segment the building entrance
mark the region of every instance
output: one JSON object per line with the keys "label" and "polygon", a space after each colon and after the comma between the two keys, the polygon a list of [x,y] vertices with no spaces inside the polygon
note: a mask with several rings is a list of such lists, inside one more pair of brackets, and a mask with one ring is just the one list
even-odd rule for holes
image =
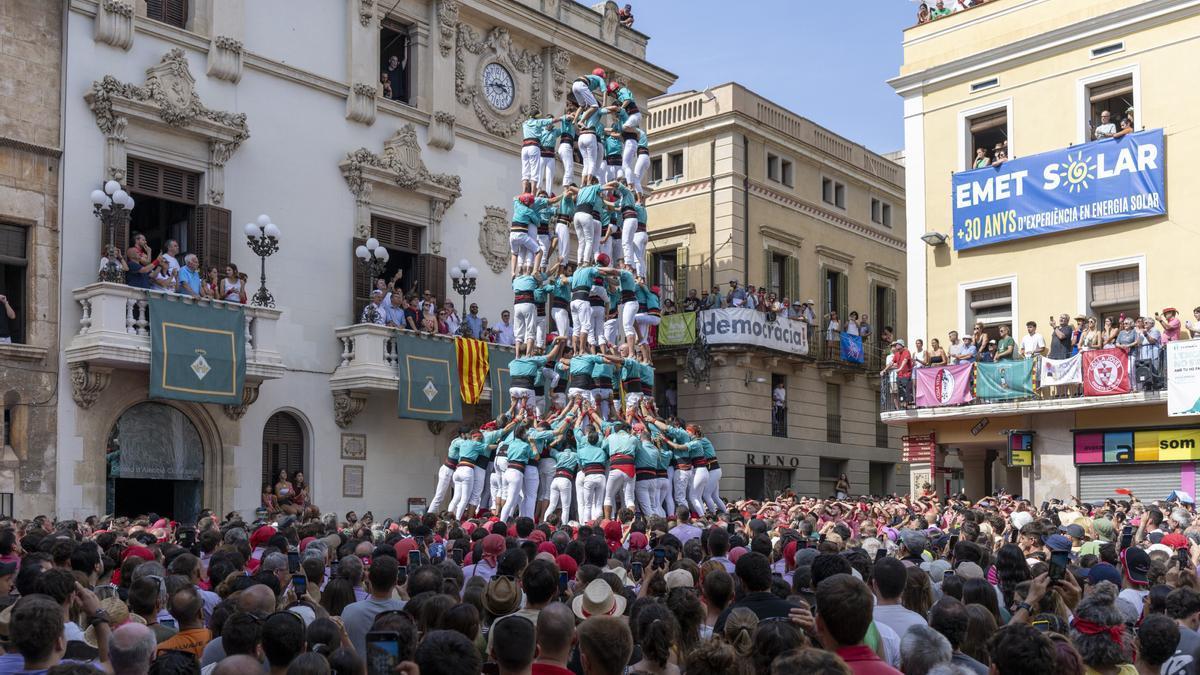
{"label": "building entrance", "polygon": [[107,489],[106,510],[117,515],[133,517],[153,513],[184,523],[193,523],[201,508],[203,465],[203,444],[196,428],[182,411],[162,403],[144,402],[131,407],[123,413],[109,434],[106,452],[107,466]]}

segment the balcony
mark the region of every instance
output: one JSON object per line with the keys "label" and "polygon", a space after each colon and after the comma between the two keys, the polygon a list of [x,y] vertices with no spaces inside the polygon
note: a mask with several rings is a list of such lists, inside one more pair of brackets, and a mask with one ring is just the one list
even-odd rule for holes
{"label": "balcony", "polygon": [[[82,408],[89,408],[107,386],[113,369],[149,371],[151,355],[150,328],[148,309],[150,293],[161,293],[114,283],[101,282],[75,289],[72,294],[81,309],[78,331],[71,339],[65,351],[66,361],[70,368],[75,401]],[[276,325],[282,311],[242,305],[245,312],[246,366],[243,406],[225,406],[227,414],[237,420],[256,398],[261,381],[281,378],[286,370],[276,342]],[[218,306],[229,303],[179,295],[181,302]]]}
{"label": "balcony", "polygon": [[[346,428],[362,410],[371,394],[383,394],[395,398],[399,385],[397,366],[399,360],[396,339],[403,329],[366,323],[361,323],[335,329],[335,337],[341,342],[341,361],[329,379],[334,402],[335,421],[341,427]],[[499,354],[505,354],[511,359],[513,348],[491,344],[489,348],[493,359],[500,358]],[[429,339],[453,343],[453,336],[421,333]],[[491,403],[490,385],[485,384],[479,403]]]}

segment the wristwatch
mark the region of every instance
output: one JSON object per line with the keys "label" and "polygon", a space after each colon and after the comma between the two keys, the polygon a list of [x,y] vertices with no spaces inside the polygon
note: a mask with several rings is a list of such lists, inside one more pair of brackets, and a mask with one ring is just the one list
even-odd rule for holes
{"label": "wristwatch", "polygon": [[1021,602],[1016,605],[1017,611],[1024,610],[1031,616],[1034,614],[1032,605],[1026,602]]}

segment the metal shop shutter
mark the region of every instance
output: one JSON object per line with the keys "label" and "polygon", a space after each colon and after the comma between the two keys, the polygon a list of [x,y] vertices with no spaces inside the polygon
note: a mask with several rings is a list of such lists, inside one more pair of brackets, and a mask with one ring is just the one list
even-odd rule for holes
{"label": "metal shop shutter", "polygon": [[1176,463],[1132,465],[1131,464],[1085,467],[1079,467],[1079,488],[1078,497],[1085,502],[1100,501],[1110,498],[1125,498],[1115,493],[1115,488],[1125,488],[1133,491],[1135,495],[1144,500],[1163,499],[1173,490],[1180,489],[1180,465]]}

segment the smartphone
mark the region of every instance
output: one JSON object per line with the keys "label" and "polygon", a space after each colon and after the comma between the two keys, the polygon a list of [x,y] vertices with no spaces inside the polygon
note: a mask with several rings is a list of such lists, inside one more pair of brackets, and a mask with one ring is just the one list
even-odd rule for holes
{"label": "smartphone", "polygon": [[1119,550],[1124,550],[1130,547],[1132,544],[1134,529],[1133,525],[1126,525],[1122,530],[1122,532],[1119,544]]}
{"label": "smartphone", "polygon": [[397,586],[404,586],[406,583],[408,575],[408,567],[404,566],[398,566],[397,571]]}
{"label": "smartphone", "polygon": [[665,562],[666,550],[660,547],[661,548],[655,548],[653,552],[654,556],[654,562],[653,564],[655,568],[659,568],[665,566]]}
{"label": "smartphone", "polygon": [[1187,568],[1191,567],[1190,554],[1188,548],[1180,548],[1178,551],[1178,558],[1183,568]]}
{"label": "smartphone", "polygon": [[293,574],[291,578],[292,585],[298,598],[304,597],[306,593],[307,583],[307,577],[303,574]]}
{"label": "smartphone", "polygon": [[300,555],[298,551],[289,551],[287,554],[289,572],[294,574],[300,570]]}
{"label": "smartphone", "polygon": [[452,550],[452,558],[456,564],[461,567],[464,561],[464,554],[462,549],[456,549],[458,548]]}
{"label": "smartphone", "polygon": [[960,539],[960,534],[953,534],[950,538],[948,543],[947,550],[951,552],[955,549],[954,548]]}
{"label": "smartphone", "polygon": [[631,570],[632,576],[634,580],[640,582],[642,578],[643,572],[643,566],[641,562],[634,561],[631,565]]}
{"label": "smartphone", "polygon": [[176,620],[172,618],[173,619],[160,619],[159,623],[174,629],[177,629],[177,624]]}
{"label": "smartphone", "polygon": [[1036,620],[1031,622],[1031,625],[1040,632],[1044,633],[1049,631],[1050,627],[1050,622],[1047,620]]}
{"label": "smartphone", "polygon": [[1066,573],[1070,555],[1070,551],[1053,551],[1050,556],[1049,565],[1049,577],[1052,582],[1059,581],[1063,579]]}
{"label": "smartphone", "polygon": [[423,558],[421,551],[415,549],[410,551],[409,550],[408,558],[410,566],[419,566],[423,564],[422,560]]}
{"label": "smartphone", "polygon": [[194,546],[196,539],[196,532],[194,528],[189,527],[185,528],[181,528],[177,533],[178,544],[183,548],[190,549]]}
{"label": "smartphone", "polygon": [[567,590],[569,581],[568,572],[562,571],[559,576],[559,588],[560,592],[564,592]]}
{"label": "smartphone", "polygon": [[424,537],[422,536],[416,536],[415,539],[418,548],[420,548],[424,546]]}
{"label": "smartphone", "polygon": [[367,675],[393,675],[395,667],[399,664],[399,636],[397,632],[391,631],[371,631],[366,634],[365,640]]}

